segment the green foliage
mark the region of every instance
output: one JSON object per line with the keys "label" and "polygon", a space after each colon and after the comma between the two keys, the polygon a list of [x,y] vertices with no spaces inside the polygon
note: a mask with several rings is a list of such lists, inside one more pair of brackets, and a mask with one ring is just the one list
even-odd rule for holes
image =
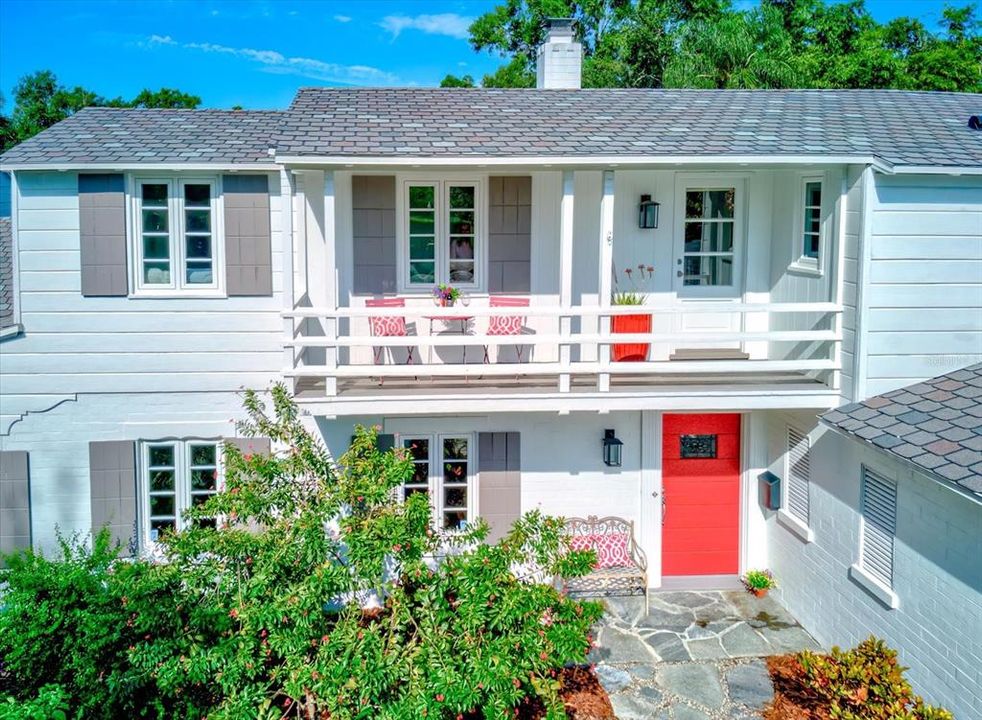
{"label": "green foliage", "polygon": [[169,88],[162,88],[157,91],[145,89],[129,102],[121,98],[107,99],[82,87],[67,88],[59,84],[55,75],[50,70],[43,70],[21,77],[14,89],[14,107],[10,117],[0,114],[0,152],[29,138],[86,107],[95,106],[157,108],[197,108],[202,98]]}
{"label": "green foliage", "polygon": [[31,552],[7,557],[9,568],[0,571],[0,586],[5,584],[0,615],[0,656],[3,660],[3,670],[15,680],[8,684],[17,696],[7,699],[8,707],[14,700],[27,702],[19,711],[26,717],[47,717],[42,708],[60,706],[69,698],[74,698],[75,717],[98,718],[139,715],[139,709],[148,696],[148,685],[128,668],[127,647],[139,638],[123,606],[126,588],[131,578],[130,565],[114,563],[118,550],[111,545],[108,530],[94,536],[91,550],[86,549],[77,538],[61,539],[61,560],[50,560]]}
{"label": "green foliage", "polygon": [[[163,538],[164,563],[110,563],[102,544],[89,556],[73,550],[62,563],[46,563],[37,575],[68,575],[94,595],[104,586],[106,598],[78,604],[74,628],[100,622],[113,651],[104,663],[89,655],[90,673],[116,668],[111,685],[132,692],[137,679],[153,687],[149,697],[136,685],[139,713],[128,698],[106,693],[94,696],[104,707],[82,714],[87,690],[58,659],[67,653],[42,646],[64,624],[52,610],[48,624],[36,619],[36,642],[23,649],[10,667],[17,687],[23,673],[33,672],[32,687],[17,692],[20,700],[33,699],[46,682],[62,684],[77,716],[93,717],[274,718],[449,718],[478,711],[485,717],[506,717],[524,698],[540,698],[550,718],[565,718],[556,675],[565,664],[585,662],[589,630],[600,614],[599,605],[569,600],[547,581],[588,573],[594,554],[570,551],[560,521],[533,513],[523,517],[497,545],[482,544],[488,528],[481,522],[461,533],[434,532],[426,496],[417,493],[402,504],[392,492],[412,474],[412,460],[401,451],[379,452],[374,430],[359,428],[349,450],[336,462],[305,429],[284,386],[271,390],[271,412],[257,394],[247,393],[245,403],[250,419],[241,429],[289,449],[276,455],[243,456],[233,445],[225,448],[225,488],[206,503],[190,510],[191,528]],[[28,622],[26,609],[40,598],[24,573],[13,575],[2,623]],[[69,602],[66,591],[54,586],[49,592],[61,606]]]}
{"label": "green foliage", "polygon": [[533,87],[536,50],[544,38],[543,23],[548,17],[572,17],[584,50],[583,83],[585,87],[804,88],[891,88],[979,92],[982,88],[982,37],[975,5],[944,8],[938,32],[929,31],[919,19],[901,17],[880,25],[860,0],[833,3],[826,0],[760,0],[758,7],[736,10],[725,0],[506,0],[475,20],[470,29],[473,49],[498,53],[507,63],[482,81],[488,87]]}
{"label": "green foliage", "polygon": [[910,685],[903,675],[906,669],[899,665],[896,652],[885,645],[883,641],[871,636],[853,649],[844,651],[835,646],[828,655],[804,651],[796,656],[804,671],[803,683],[811,695],[818,699],[821,707],[826,708],[832,718],[844,720],[953,720],[953,715],[948,711],[925,704],[921,698],[914,694]]}

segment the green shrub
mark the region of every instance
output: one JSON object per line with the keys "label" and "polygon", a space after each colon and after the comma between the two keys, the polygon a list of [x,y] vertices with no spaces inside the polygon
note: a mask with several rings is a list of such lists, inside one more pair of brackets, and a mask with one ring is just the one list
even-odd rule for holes
{"label": "green shrub", "polygon": [[796,656],[804,671],[804,685],[820,702],[823,707],[827,707],[832,718],[844,720],[954,720],[948,711],[925,704],[913,691],[903,674],[906,669],[899,665],[896,652],[886,646],[882,640],[870,637],[851,650],[843,651],[834,646],[828,655],[804,651]]}
{"label": "green shrub", "polygon": [[[415,494],[404,503],[394,500],[394,490],[412,475],[412,460],[399,451],[379,452],[374,430],[359,428],[349,450],[335,464],[323,446],[302,427],[297,409],[282,386],[272,390],[272,414],[254,393],[246,394],[247,434],[270,438],[286,452],[244,457],[234,446],[225,447],[225,488],[188,514],[195,524],[161,540],[164,562],[113,562],[104,535],[91,554],[69,548],[62,563],[26,555],[31,571],[12,569],[7,607],[0,616],[8,629],[25,622],[31,629],[9,669],[17,677],[30,673],[33,685],[17,693],[20,700],[35,699],[45,683],[61,685],[76,717],[275,718],[389,719],[511,717],[515,707],[529,697],[543,702],[549,718],[565,718],[557,675],[566,664],[585,662],[591,625],[600,618],[599,604],[575,602],[541,580],[589,573],[594,553],[570,551],[559,520],[533,513],[523,517],[497,545],[482,544],[488,529],[483,523],[452,534],[432,531],[427,497]],[[51,603],[40,619],[26,618],[32,601]]]}

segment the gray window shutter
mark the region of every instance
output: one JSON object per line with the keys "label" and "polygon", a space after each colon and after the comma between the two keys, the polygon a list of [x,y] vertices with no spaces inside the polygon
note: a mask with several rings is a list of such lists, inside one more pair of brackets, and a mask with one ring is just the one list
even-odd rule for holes
{"label": "gray window shutter", "polygon": [[136,495],[136,444],[132,441],[102,441],[89,443],[90,489],[92,528],[93,535],[104,526],[109,527],[113,540],[122,546],[121,555],[128,556],[135,553],[136,545],[137,502]]}
{"label": "gray window shutter", "polygon": [[128,292],[127,271],[127,241],[126,237],[124,180],[122,174],[79,174],[78,179],[78,194],[80,221],[81,292],[83,296],[126,296]]}
{"label": "gray window shutter", "polygon": [[520,434],[516,432],[485,432],[478,435],[478,492],[480,515],[490,526],[488,542],[497,542],[509,531],[512,525],[521,516],[521,477]]}
{"label": "gray window shutter", "polygon": [[528,176],[512,177],[490,177],[489,182],[489,291],[493,293],[505,293],[509,292],[530,293],[531,221],[531,193],[532,179]]}
{"label": "gray window shutter", "polygon": [[270,296],[272,291],[271,225],[268,175],[224,175],[223,182],[226,273],[227,295],[232,296]]}
{"label": "gray window shutter", "polygon": [[29,454],[25,451],[2,451],[0,455],[0,553],[5,554],[31,547],[29,465]]}
{"label": "gray window shutter", "polygon": [[374,294],[395,293],[397,289],[396,254],[396,184],[394,176],[354,176],[352,180],[353,234],[353,292],[360,294]]}
{"label": "gray window shutter", "polygon": [[269,454],[271,449],[271,443],[269,438],[225,438],[225,442],[237,448],[242,455],[263,454]]}

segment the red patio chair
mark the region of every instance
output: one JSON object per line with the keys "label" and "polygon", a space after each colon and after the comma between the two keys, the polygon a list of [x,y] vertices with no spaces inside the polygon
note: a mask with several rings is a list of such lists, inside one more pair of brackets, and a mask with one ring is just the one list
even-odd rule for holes
{"label": "red patio chair", "polygon": [[[405,317],[401,316],[376,316],[368,318],[372,337],[408,337],[408,331]],[[405,308],[405,298],[366,299],[365,307],[394,308]],[[406,345],[407,357],[406,364],[413,364],[415,347],[411,345]],[[382,358],[384,347],[375,347],[374,352],[374,364],[379,364]]]}
{"label": "red patio chair", "polygon": [[[489,319],[487,334],[493,336],[520,336],[526,323],[526,317],[516,315],[498,316],[492,315]],[[489,301],[489,307],[529,307],[529,299],[525,297],[490,296]],[[523,360],[523,345],[516,344],[516,350],[520,364]],[[489,345],[484,345],[484,363],[490,363],[489,354]]]}

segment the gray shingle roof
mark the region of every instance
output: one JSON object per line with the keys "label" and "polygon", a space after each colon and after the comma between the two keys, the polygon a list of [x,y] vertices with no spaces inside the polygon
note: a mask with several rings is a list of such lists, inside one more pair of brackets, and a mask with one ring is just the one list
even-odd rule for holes
{"label": "gray shingle roof", "polygon": [[302,88],[284,116],[274,143],[279,156],[409,156],[674,155],[830,155],[875,156],[894,165],[982,166],[982,133],[968,128],[969,115],[982,113],[982,95],[945,93],[857,90],[669,90],[615,89],[563,90]]}
{"label": "gray shingle roof", "polygon": [[276,125],[283,112],[275,111],[249,111],[150,109],[87,108],[0,155],[2,163],[76,164],[91,163],[272,163],[273,159],[268,153]]}
{"label": "gray shingle roof", "polygon": [[12,230],[11,217],[0,217],[0,330],[13,325],[13,292],[12,281],[13,275]]}
{"label": "gray shingle roof", "polygon": [[982,362],[948,374],[829,411],[820,416],[822,421],[845,434],[856,437],[883,451],[909,461],[928,474],[946,483],[954,484],[982,499]]}

